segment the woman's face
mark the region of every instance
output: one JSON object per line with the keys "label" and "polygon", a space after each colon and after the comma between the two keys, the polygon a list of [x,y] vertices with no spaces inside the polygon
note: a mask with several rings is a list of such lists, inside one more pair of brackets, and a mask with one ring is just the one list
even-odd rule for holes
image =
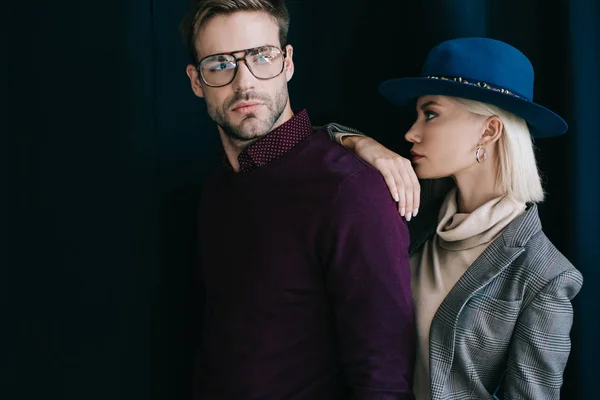
{"label": "woman's face", "polygon": [[418,99],[416,107],[418,115],[416,120],[410,129],[405,135],[405,139],[413,145],[411,149],[412,160],[415,171],[419,178],[429,179],[453,176],[476,165],[476,151],[486,131],[488,118],[469,112],[464,106],[445,96],[424,96]]}

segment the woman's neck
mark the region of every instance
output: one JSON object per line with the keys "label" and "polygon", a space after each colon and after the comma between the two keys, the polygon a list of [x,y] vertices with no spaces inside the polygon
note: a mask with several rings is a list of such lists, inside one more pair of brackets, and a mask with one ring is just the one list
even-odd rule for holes
{"label": "woman's neck", "polygon": [[481,164],[476,164],[471,167],[456,174],[453,177],[458,189],[457,198],[458,213],[470,213],[489,201],[504,195],[498,190],[496,165],[494,157],[490,157]]}

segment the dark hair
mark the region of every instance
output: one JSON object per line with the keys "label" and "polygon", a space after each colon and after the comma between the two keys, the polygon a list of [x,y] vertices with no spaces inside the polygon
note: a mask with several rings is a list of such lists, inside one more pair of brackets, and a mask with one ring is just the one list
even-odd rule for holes
{"label": "dark hair", "polygon": [[289,25],[289,14],[284,0],[192,0],[190,9],[188,14],[182,21],[180,27],[180,32],[183,40],[186,46],[191,60],[194,65],[198,62],[198,56],[195,45],[197,34],[201,26],[212,17],[219,15],[229,14],[240,11],[264,11],[271,15],[276,21],[279,26],[279,34],[280,46],[282,47],[286,44]]}

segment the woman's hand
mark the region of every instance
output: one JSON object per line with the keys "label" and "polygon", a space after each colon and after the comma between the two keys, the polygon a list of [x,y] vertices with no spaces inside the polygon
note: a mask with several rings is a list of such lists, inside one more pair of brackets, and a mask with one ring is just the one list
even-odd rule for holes
{"label": "woman's hand", "polygon": [[342,145],[354,153],[360,158],[378,170],[383,176],[392,196],[398,204],[398,208],[401,215],[408,221],[417,216],[420,203],[420,194],[421,190],[420,185],[411,163],[408,159],[402,157],[388,149],[373,139],[367,136],[351,135],[344,134],[339,140]]}

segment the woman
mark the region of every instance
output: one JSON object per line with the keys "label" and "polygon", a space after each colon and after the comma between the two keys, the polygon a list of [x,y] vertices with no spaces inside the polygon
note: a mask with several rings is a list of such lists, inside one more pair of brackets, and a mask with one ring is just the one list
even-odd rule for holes
{"label": "woman", "polygon": [[[429,180],[423,187],[423,211],[410,225],[412,242],[411,261],[418,339],[414,387],[416,399],[489,399],[494,397],[516,399],[558,399],[564,370],[570,350],[569,334],[573,315],[571,301],[581,288],[582,276],[551,243],[542,231],[536,204],[544,199],[544,194],[536,164],[531,137],[547,137],[565,133],[568,127],[561,117],[532,101],[533,87],[533,68],[525,55],[506,43],[484,38],[465,38],[443,42],[430,51],[420,78],[396,79],[382,83],[381,94],[396,105],[416,107],[418,117],[404,138],[412,144],[412,163],[418,178]],[[393,159],[389,151],[368,137],[338,133],[337,140],[386,174],[392,193],[396,192],[393,181],[411,180],[402,162],[391,162],[402,168],[392,173],[387,163],[378,164],[378,160]],[[443,197],[433,195],[431,185],[437,182]],[[441,178],[452,177],[449,187]],[[407,219],[415,212],[409,205]]]}

